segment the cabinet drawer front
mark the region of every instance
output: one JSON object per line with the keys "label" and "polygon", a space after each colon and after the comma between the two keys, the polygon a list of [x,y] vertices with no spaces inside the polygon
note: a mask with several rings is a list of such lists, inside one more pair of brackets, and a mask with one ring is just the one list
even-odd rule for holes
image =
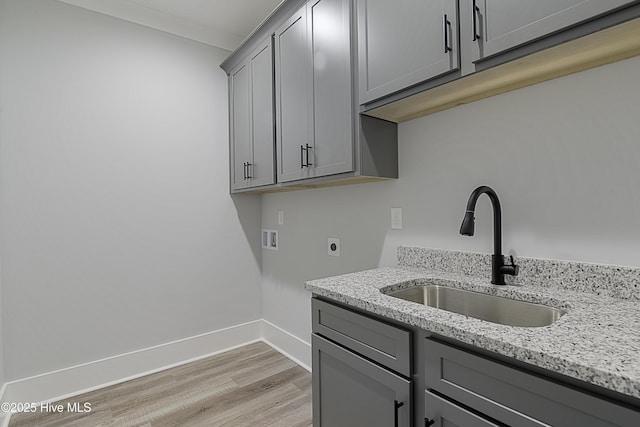
{"label": "cabinet drawer front", "polygon": [[319,334],[343,345],[364,356],[408,377],[411,373],[411,332],[363,315],[358,314],[329,303],[315,299],[312,299],[312,322],[313,332]]}
{"label": "cabinet drawer front", "polygon": [[487,420],[434,394],[425,390],[425,414],[428,419],[435,421],[432,427],[498,427],[498,425]]}
{"label": "cabinet drawer front", "polygon": [[558,426],[640,426],[640,412],[579,390],[456,348],[427,338],[426,351],[425,383],[427,388],[435,390],[463,404],[473,408],[499,421],[510,425],[527,426],[553,425]]}
{"label": "cabinet drawer front", "polygon": [[411,423],[412,405],[411,382],[317,335],[312,335],[313,357],[313,418],[315,427],[352,427],[356,426],[377,427],[387,427],[395,425],[399,427],[409,427]]}

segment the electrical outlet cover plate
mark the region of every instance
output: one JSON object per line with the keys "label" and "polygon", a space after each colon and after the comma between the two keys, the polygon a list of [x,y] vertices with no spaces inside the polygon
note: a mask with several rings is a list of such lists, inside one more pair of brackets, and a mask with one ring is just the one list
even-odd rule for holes
{"label": "electrical outlet cover plate", "polygon": [[328,238],[328,255],[331,256],[335,256],[339,257],[341,254],[341,248],[340,239],[336,238]]}
{"label": "electrical outlet cover plate", "polygon": [[278,230],[272,229],[262,229],[262,233],[261,237],[262,247],[263,249],[278,250],[279,239],[278,236]]}
{"label": "electrical outlet cover plate", "polygon": [[391,229],[402,229],[403,227],[402,212],[402,208],[398,207],[392,207],[391,210]]}

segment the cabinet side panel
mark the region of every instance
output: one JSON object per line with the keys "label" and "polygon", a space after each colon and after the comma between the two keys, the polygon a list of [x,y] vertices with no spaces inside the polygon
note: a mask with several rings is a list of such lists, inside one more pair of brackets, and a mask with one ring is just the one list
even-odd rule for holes
{"label": "cabinet side panel", "polygon": [[398,178],[398,141],[397,124],[392,122],[364,115],[359,116],[361,130],[360,135],[360,172],[362,176],[371,176],[391,178]]}

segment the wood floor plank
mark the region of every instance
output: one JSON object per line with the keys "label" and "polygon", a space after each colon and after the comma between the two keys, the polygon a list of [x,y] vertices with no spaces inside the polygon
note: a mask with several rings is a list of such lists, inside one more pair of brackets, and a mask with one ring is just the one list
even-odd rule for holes
{"label": "wood floor plank", "polygon": [[209,415],[208,419],[212,425],[223,424],[225,420],[231,415],[248,411],[252,411],[255,406],[263,399],[279,398],[283,384],[285,384],[293,378],[295,374],[292,369],[284,372],[276,376],[267,378],[237,389],[220,397],[213,402],[207,409]]}
{"label": "wood floor plank", "polygon": [[[282,373],[268,378],[258,383],[264,382],[271,390],[267,393],[253,393],[255,397],[244,400],[241,404],[236,406],[230,414],[234,416],[230,420],[219,418],[211,418],[212,422],[220,422],[220,425],[225,426],[262,425],[258,421],[266,416],[265,415],[287,403],[294,401],[300,397],[300,390],[291,383],[301,374],[297,366]],[[250,390],[252,386],[247,386],[246,389]]]}
{"label": "wood floor plank", "polygon": [[64,412],[60,413],[40,412],[29,414],[13,414],[8,427],[56,427],[63,426],[86,427],[119,427],[134,426],[139,427],[206,426],[225,427],[260,426],[307,427],[312,425],[311,414],[311,375],[306,371],[264,343],[258,342],[208,358],[57,402],[67,408],[67,404],[90,402],[92,411],[87,413]]}

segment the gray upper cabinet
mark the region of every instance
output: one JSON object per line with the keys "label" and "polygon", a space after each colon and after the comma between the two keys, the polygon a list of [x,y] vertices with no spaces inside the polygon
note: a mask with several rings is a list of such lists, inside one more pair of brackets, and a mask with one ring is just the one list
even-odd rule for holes
{"label": "gray upper cabinet", "polygon": [[303,7],[275,32],[276,99],[277,147],[277,157],[278,165],[277,177],[279,182],[284,182],[301,179],[308,175],[308,169],[304,167],[306,163],[307,147],[312,147],[310,99],[312,95],[310,81],[311,54],[308,48],[307,37],[307,18],[306,7]]}
{"label": "gray upper cabinet", "polygon": [[275,142],[273,105],[274,101],[273,72],[273,52],[272,41],[270,37],[263,45],[258,48],[250,58],[252,106],[251,122],[253,157],[252,165],[249,169],[252,187],[273,184],[275,180],[274,159]]}
{"label": "gray upper cabinet", "polygon": [[359,103],[364,104],[382,97],[458,69],[459,65],[458,30],[458,0],[405,0],[399,1],[377,0],[357,0],[358,29]]}
{"label": "gray upper cabinet", "polygon": [[249,68],[246,62],[235,69],[230,73],[230,117],[231,139],[230,151],[231,159],[231,189],[236,190],[246,188],[249,184],[247,179],[246,166],[251,157],[250,107],[249,84]]}
{"label": "gray upper cabinet", "polygon": [[284,182],[354,171],[353,153],[354,147],[353,112],[351,76],[350,0],[316,0],[307,4],[275,32],[276,70],[276,112],[277,128],[278,182]]}
{"label": "gray upper cabinet", "polygon": [[361,113],[397,123],[518,88],[633,56],[640,44],[626,34],[637,28],[640,15],[640,0],[536,0],[524,1],[502,0],[355,0],[357,5],[358,59],[358,99]]}
{"label": "gray upper cabinet", "polygon": [[313,91],[313,134],[314,146],[312,159],[314,176],[322,176],[336,174],[353,170],[353,143],[354,139],[353,120],[352,83],[350,21],[350,0],[312,0],[308,5],[309,21],[310,47],[313,53],[312,59]]}
{"label": "gray upper cabinet", "polygon": [[231,191],[258,194],[279,191],[285,187],[292,190],[384,180],[398,178],[397,124],[360,114],[357,102],[355,0],[284,0],[273,12],[220,66],[229,76]]}
{"label": "gray upper cabinet", "polygon": [[230,73],[230,102],[231,154],[231,190],[237,190],[271,184],[275,183],[274,157],[273,71],[273,50],[270,36],[242,63]]}
{"label": "gray upper cabinet", "polygon": [[465,0],[472,12],[472,36],[473,46],[472,51],[473,61],[478,61],[506,51],[608,12],[614,9],[634,2],[629,0],[539,0],[523,2],[514,2],[510,0]]}

